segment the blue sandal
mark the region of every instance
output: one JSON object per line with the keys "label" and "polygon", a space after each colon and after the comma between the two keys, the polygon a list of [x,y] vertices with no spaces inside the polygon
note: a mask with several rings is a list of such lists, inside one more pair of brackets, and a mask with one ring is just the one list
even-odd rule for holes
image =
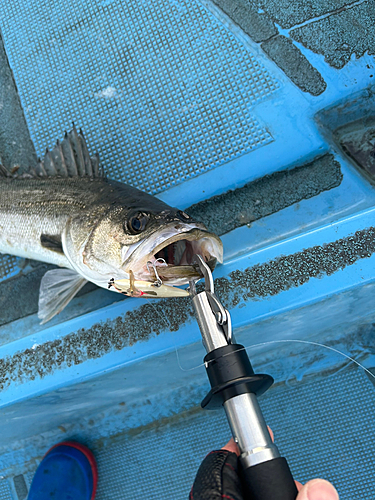
{"label": "blue sandal", "polygon": [[27,500],[94,500],[96,492],[98,476],[96,462],[92,452],[86,447],[78,443],[69,441],[57,444],[48,451],[39,465],[32,482]]}

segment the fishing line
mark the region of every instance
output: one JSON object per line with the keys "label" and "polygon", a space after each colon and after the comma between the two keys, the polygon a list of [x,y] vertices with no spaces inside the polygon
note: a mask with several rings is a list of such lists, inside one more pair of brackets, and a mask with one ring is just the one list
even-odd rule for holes
{"label": "fishing line", "polygon": [[[245,346],[237,352],[241,350],[246,350],[257,347],[262,346],[278,343],[296,342],[304,344],[312,345],[325,348],[338,354],[339,354],[350,361],[354,363],[361,368],[370,376],[375,380],[375,375],[362,364],[350,356],[343,352],[335,348],[317,342],[301,340],[297,339],[279,339],[281,340],[276,340],[259,343]],[[192,371],[206,365],[202,363],[192,368],[185,368],[179,367],[184,371]],[[234,353],[227,353],[222,357],[231,355]],[[208,362],[209,363],[215,360],[213,360]]]}
{"label": "fishing line", "polygon": [[291,339],[281,339],[283,340],[267,341],[269,342],[260,343],[243,348],[245,349],[265,345],[281,342],[297,342],[305,344],[313,345],[325,348],[339,354],[354,363],[365,371],[370,376],[375,379],[375,375],[363,365],[359,362],[350,356],[343,352],[335,348],[317,342]]}
{"label": "fishing line", "polygon": [[[355,359],[343,352],[337,349],[318,342],[296,339],[282,339],[278,340],[275,340],[253,344],[244,347],[239,350],[249,350],[256,347],[264,346],[273,344],[278,343],[291,343],[295,342],[303,344],[311,345],[324,348],[336,353],[342,356],[351,362],[355,363],[359,367],[364,370],[367,374],[375,380],[375,375],[362,364]],[[179,352],[176,344],[176,340],[174,336],[174,332],[172,331],[170,322],[168,321],[166,317],[161,315],[154,304],[152,299],[147,299],[152,306],[159,317],[161,317],[167,327],[172,335],[178,365],[182,372],[190,372],[205,366],[205,363],[201,363],[195,367],[189,368],[184,368],[181,363]],[[228,353],[223,356],[229,356],[234,353]],[[209,363],[214,360],[207,362]]]}

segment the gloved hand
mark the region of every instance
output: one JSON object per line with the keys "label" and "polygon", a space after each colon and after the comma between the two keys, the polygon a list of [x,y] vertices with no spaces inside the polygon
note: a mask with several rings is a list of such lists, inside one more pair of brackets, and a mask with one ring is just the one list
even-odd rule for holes
{"label": "gloved hand", "polygon": [[[242,488],[238,472],[238,461],[239,451],[237,446],[233,440],[230,440],[228,444],[220,450],[210,452],[203,461],[199,469],[189,497],[190,500],[246,500],[242,493]],[[296,500],[339,500],[338,493],[331,483],[322,479],[314,479],[303,485],[297,481],[295,481],[299,493]],[[273,440],[272,430],[269,431]]]}

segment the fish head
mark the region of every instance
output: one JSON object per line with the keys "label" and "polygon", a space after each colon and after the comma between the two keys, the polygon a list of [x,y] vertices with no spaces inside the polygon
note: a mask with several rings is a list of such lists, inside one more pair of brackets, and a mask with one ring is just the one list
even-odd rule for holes
{"label": "fish head", "polygon": [[131,277],[135,280],[152,283],[161,278],[163,285],[176,286],[187,284],[192,278],[199,278],[197,267],[193,267],[195,254],[201,255],[211,268],[223,260],[223,247],[220,238],[207,230],[204,224],[197,222],[184,212],[169,206],[158,200],[157,209],[151,209],[147,206],[129,207],[115,206],[99,216],[88,215],[69,220],[63,236],[63,249],[72,266],[87,279],[101,286],[105,286],[109,279],[122,280]]}

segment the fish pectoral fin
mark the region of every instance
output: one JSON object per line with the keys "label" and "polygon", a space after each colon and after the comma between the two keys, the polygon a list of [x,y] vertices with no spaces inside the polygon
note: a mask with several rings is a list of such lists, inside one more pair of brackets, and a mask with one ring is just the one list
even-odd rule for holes
{"label": "fish pectoral fin", "polygon": [[61,235],[55,235],[41,234],[40,238],[40,242],[43,247],[55,252],[63,254]]}
{"label": "fish pectoral fin", "polygon": [[38,316],[42,325],[51,319],[57,314],[62,311],[65,307],[73,298],[77,293],[87,282],[87,280],[73,270],[62,268],[60,269],[54,269],[49,271],[43,276],[40,287],[39,300]]}

